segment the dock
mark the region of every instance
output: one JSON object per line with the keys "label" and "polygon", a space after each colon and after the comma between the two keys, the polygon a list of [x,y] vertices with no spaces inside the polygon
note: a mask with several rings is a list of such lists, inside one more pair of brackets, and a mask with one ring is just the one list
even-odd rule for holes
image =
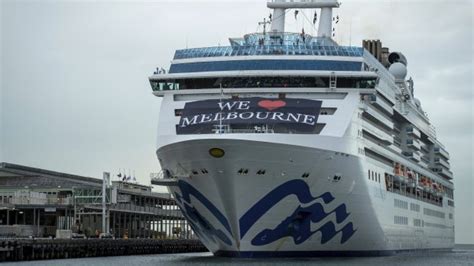
{"label": "dock", "polygon": [[0,238],[57,237],[57,231],[69,230],[73,233],[83,234],[87,237],[96,237],[102,233],[110,234],[116,238],[148,238],[171,239],[198,239],[177,206],[173,197],[168,193],[160,193],[152,191],[152,187],[128,180],[123,180],[116,176],[112,176],[104,189],[102,179],[95,177],[88,177],[8,163],[0,163]]}
{"label": "dock", "polygon": [[143,185],[125,178],[104,173],[103,178],[82,176],[2,162],[0,166],[0,261],[10,261],[119,255],[148,254],[207,251],[197,238],[190,225],[183,216],[171,194],[154,192],[151,186]]}

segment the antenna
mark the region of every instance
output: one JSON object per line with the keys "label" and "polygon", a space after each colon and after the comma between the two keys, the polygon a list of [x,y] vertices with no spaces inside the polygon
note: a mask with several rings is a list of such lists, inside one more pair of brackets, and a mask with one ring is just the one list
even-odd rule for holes
{"label": "antenna", "polygon": [[285,9],[306,9],[310,8],[312,9],[317,8],[321,9],[321,15],[320,13],[318,35],[320,37],[331,37],[332,21],[332,8],[337,8],[341,5],[335,0],[327,0],[323,1],[309,0],[305,1],[301,0],[297,0],[289,2],[282,0],[275,0],[267,2],[267,7],[273,10],[273,18],[271,28],[272,32],[284,32],[285,24]]}
{"label": "antenna", "polygon": [[271,24],[271,21],[266,21],[266,17],[265,19],[264,17],[263,22],[258,22],[258,25],[263,25],[263,33],[265,36],[266,32],[266,26],[267,24]]}
{"label": "antenna", "polygon": [[349,36],[350,34],[349,39],[349,46],[351,46],[351,42],[352,32],[352,16],[351,14],[350,21],[350,25]]}

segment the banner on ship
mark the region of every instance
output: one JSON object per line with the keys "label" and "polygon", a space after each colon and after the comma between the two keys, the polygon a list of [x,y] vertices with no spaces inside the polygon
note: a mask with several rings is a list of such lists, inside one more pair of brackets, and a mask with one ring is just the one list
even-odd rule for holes
{"label": "banner on ship", "polygon": [[215,100],[206,100],[190,102],[186,103],[181,115],[179,123],[176,127],[177,129],[177,134],[188,134],[211,133],[213,128],[220,124],[225,125],[270,125],[268,126],[282,125],[291,130],[310,132],[315,129],[322,102],[317,100],[299,99],[295,98],[277,99],[273,99],[255,97],[251,98],[247,98]]}

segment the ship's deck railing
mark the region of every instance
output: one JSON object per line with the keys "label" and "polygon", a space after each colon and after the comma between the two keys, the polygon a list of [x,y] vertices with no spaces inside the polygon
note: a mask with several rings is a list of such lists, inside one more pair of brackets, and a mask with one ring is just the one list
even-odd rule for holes
{"label": "ship's deck railing", "polygon": [[427,189],[423,187],[417,185],[415,181],[403,176],[390,175],[386,174],[385,177],[386,187],[387,191],[415,199],[435,205],[439,206],[443,206],[443,201],[444,193],[439,193],[431,189]]}
{"label": "ship's deck railing", "polygon": [[174,57],[174,59],[200,58],[205,57],[236,56],[269,55],[303,55],[326,56],[340,56],[361,57],[363,54],[363,48],[359,47],[345,46],[322,46],[314,44],[306,44],[302,45],[296,43],[292,45],[283,44],[271,45],[253,45],[231,46],[206,47],[202,48],[196,48],[176,50]]}

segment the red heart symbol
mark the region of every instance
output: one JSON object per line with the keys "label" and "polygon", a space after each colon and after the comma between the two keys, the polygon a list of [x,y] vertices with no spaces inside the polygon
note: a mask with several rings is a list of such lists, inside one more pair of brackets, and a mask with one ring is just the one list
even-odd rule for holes
{"label": "red heart symbol", "polygon": [[281,100],[274,100],[276,101],[268,100],[262,100],[258,102],[258,106],[259,106],[268,110],[271,111],[278,108],[286,106],[286,102]]}

